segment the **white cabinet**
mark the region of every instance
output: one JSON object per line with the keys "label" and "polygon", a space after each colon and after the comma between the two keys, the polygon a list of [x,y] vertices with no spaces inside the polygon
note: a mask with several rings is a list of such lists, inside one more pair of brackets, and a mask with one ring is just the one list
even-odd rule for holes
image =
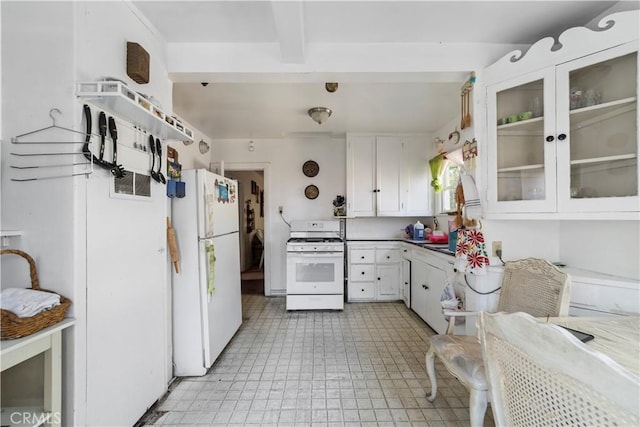
{"label": "white cabinet", "polygon": [[424,137],[415,136],[403,137],[403,159],[401,173],[402,193],[401,204],[403,216],[415,216],[432,215],[433,213],[431,206],[432,194],[430,183],[430,173],[428,164],[429,156],[427,152],[427,143]]}
{"label": "white cabinet", "polygon": [[536,71],[487,85],[488,128],[488,182],[487,195],[489,212],[502,213],[537,213],[580,214],[586,212],[610,213],[636,212],[640,210],[638,155],[637,99],[638,95],[638,44],[637,40],[568,61],[553,63]]}
{"label": "white cabinet", "polygon": [[404,302],[407,307],[410,308],[410,281],[411,261],[403,258],[402,263],[402,272],[401,295]]}
{"label": "white cabinet", "polygon": [[407,307],[407,308],[411,308],[411,264],[412,254],[411,245],[407,243],[402,243],[400,246],[401,255],[402,259],[401,264],[401,290],[400,290],[402,299]]}
{"label": "white cabinet", "polygon": [[354,248],[349,245],[348,259],[349,263],[348,276],[348,301],[370,301],[375,299],[375,249]]}
{"label": "white cabinet", "polygon": [[401,299],[401,260],[399,244],[392,243],[356,242],[348,244],[349,277],[348,282],[348,301],[387,301]]}
{"label": "white cabinet", "polygon": [[401,263],[393,263],[395,264],[383,265],[385,264],[376,266],[377,291],[376,300],[396,300],[400,299],[400,289],[401,267]]}
{"label": "white cabinet", "polygon": [[374,136],[347,136],[347,216],[376,216],[376,205],[377,185],[375,165],[376,159],[376,145]]}
{"label": "white cabinet", "polygon": [[638,315],[640,311],[640,284],[637,280],[602,274],[585,270],[570,268],[562,269],[569,274],[571,278],[570,315],[577,316],[633,315]]}
{"label": "white cabinet", "polygon": [[411,297],[410,301],[411,309],[426,322],[428,305],[427,300],[429,295],[427,291],[428,264],[417,260],[412,260],[411,265]]}
{"label": "white cabinet", "polygon": [[436,255],[429,254],[426,250],[416,250],[412,258],[411,265],[411,308],[435,331],[441,334],[445,332],[447,327],[447,322],[443,316],[440,302],[440,298],[446,285],[448,263],[439,259]]}
{"label": "white cabinet", "polygon": [[347,215],[357,217],[386,216],[408,216],[431,215],[430,199],[427,145],[425,138],[418,136],[383,136],[348,134],[347,139]]}

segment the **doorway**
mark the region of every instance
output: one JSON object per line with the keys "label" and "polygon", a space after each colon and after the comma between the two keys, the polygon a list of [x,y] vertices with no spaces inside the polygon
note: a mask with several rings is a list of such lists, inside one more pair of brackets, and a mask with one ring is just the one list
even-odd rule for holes
{"label": "doorway", "polygon": [[240,202],[239,219],[241,282],[242,294],[254,294],[265,295],[265,276],[264,272],[265,264],[265,217],[264,200],[265,196],[264,181],[264,172],[260,170],[226,170],[224,175],[238,181],[238,194]]}

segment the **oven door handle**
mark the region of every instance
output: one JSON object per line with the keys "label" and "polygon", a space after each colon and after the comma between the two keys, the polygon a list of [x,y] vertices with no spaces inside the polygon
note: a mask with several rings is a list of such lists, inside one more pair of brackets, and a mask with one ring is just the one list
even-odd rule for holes
{"label": "oven door handle", "polygon": [[289,252],[286,254],[290,257],[312,258],[334,258],[339,255],[341,258],[344,252],[335,251],[337,252]]}

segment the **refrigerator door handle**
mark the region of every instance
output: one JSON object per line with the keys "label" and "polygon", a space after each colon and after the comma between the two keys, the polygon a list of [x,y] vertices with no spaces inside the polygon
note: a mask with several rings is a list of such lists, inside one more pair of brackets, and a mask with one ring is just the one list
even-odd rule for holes
{"label": "refrigerator door handle", "polygon": [[203,237],[197,239],[200,241],[207,241],[220,237],[233,234],[238,233],[238,231],[233,231],[231,232],[225,233],[209,237]]}

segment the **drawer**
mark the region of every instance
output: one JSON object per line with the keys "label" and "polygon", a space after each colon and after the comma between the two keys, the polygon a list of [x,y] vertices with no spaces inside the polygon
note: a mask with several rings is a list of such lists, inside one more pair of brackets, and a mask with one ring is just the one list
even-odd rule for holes
{"label": "drawer", "polygon": [[392,249],[376,249],[376,253],[375,255],[376,259],[376,263],[395,263],[400,262],[401,259],[400,250],[396,248]]}
{"label": "drawer", "polygon": [[348,290],[348,301],[357,300],[373,300],[375,297],[375,287],[373,282],[364,282],[360,283],[349,283]]}
{"label": "drawer", "polygon": [[375,249],[350,249],[350,255],[349,262],[353,264],[360,263],[373,263],[375,259]]}
{"label": "drawer", "polygon": [[373,264],[353,264],[350,268],[349,281],[374,281],[374,275],[375,269]]}

